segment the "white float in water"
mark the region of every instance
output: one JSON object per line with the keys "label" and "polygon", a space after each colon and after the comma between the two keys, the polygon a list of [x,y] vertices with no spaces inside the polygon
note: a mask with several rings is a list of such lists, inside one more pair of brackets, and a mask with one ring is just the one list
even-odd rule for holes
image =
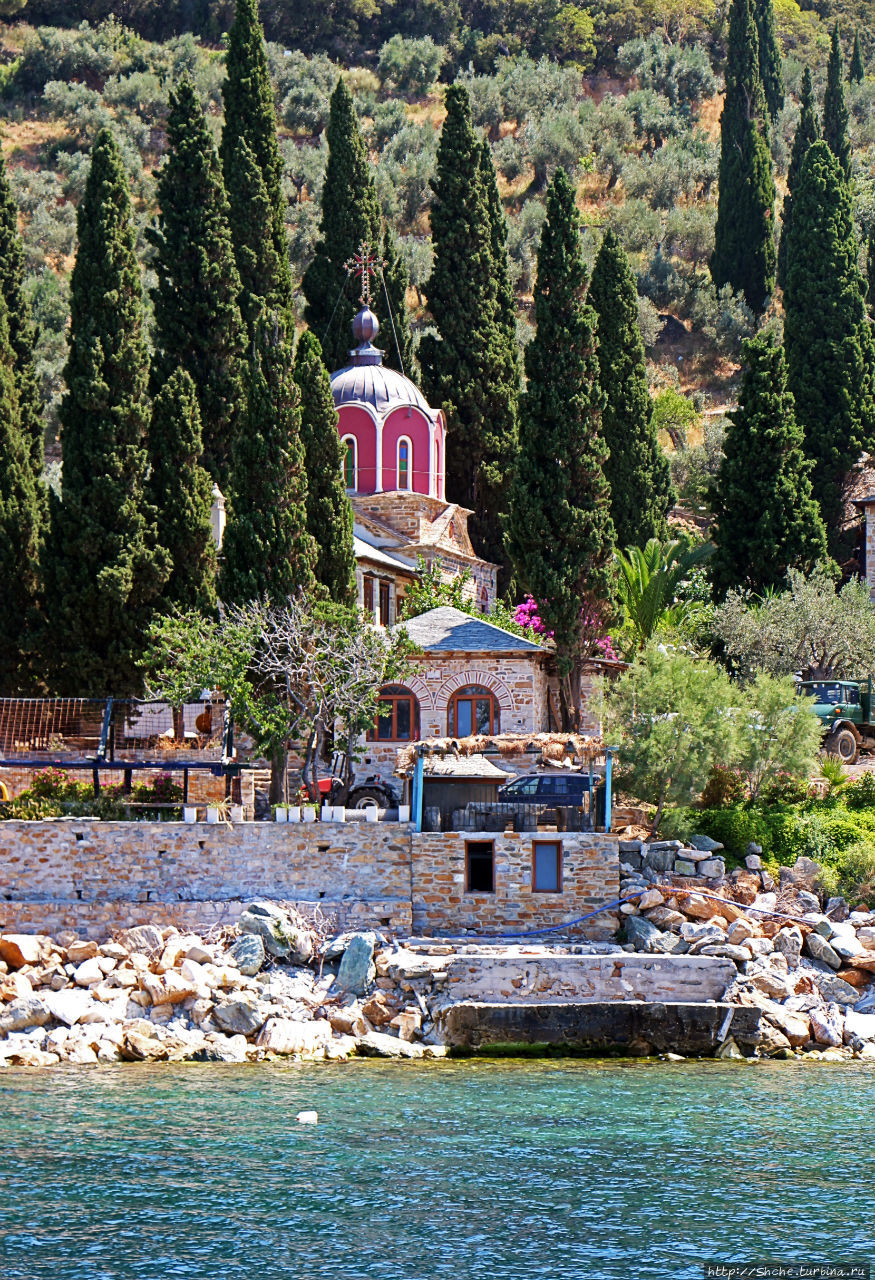
{"label": "white float in water", "polygon": [[312,1124],[314,1125],[318,1123],[318,1112],[314,1110],[306,1110],[299,1112],[296,1116],[296,1121],[301,1124]]}

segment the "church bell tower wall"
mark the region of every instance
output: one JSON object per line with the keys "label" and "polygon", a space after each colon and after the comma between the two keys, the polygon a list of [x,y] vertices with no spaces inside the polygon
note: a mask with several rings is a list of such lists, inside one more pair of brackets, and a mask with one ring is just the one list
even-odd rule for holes
{"label": "church bell tower wall", "polygon": [[[382,489],[387,490],[406,490],[425,495],[432,494],[431,463],[431,434],[433,429],[422,412],[412,406],[398,408],[390,413],[383,424],[382,439]],[[406,483],[399,454],[404,444],[408,447],[407,476]]]}

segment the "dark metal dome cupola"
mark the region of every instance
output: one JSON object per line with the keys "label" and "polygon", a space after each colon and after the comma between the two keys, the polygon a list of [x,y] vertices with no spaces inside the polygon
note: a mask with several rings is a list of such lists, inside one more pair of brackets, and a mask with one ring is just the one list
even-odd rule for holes
{"label": "dark metal dome cupola", "polygon": [[378,317],[365,302],[352,320],[353,336],[357,344],[350,352],[353,367],[382,364],[383,351],[373,345],[373,339],[378,335],[380,327]]}

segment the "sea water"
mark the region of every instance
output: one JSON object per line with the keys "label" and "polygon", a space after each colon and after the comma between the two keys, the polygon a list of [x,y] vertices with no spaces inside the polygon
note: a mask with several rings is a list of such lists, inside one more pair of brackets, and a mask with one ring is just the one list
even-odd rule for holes
{"label": "sea water", "polygon": [[[875,1068],[866,1064],[473,1060],[417,1064],[363,1061],[340,1064],[125,1066],[31,1071],[7,1069],[0,1076],[0,1275],[6,1280],[317,1280],[628,1280],[701,1276],[702,1261],[875,1262],[871,1193]],[[316,1126],[295,1123],[302,1108],[319,1112]]]}

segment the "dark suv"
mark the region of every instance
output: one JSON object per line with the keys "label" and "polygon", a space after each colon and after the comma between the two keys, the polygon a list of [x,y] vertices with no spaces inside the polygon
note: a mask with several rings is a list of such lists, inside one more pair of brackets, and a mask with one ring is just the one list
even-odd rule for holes
{"label": "dark suv", "polygon": [[503,802],[516,801],[529,804],[553,804],[561,806],[579,806],[584,804],[590,788],[590,777],[581,773],[525,774],[498,788],[498,799]]}

